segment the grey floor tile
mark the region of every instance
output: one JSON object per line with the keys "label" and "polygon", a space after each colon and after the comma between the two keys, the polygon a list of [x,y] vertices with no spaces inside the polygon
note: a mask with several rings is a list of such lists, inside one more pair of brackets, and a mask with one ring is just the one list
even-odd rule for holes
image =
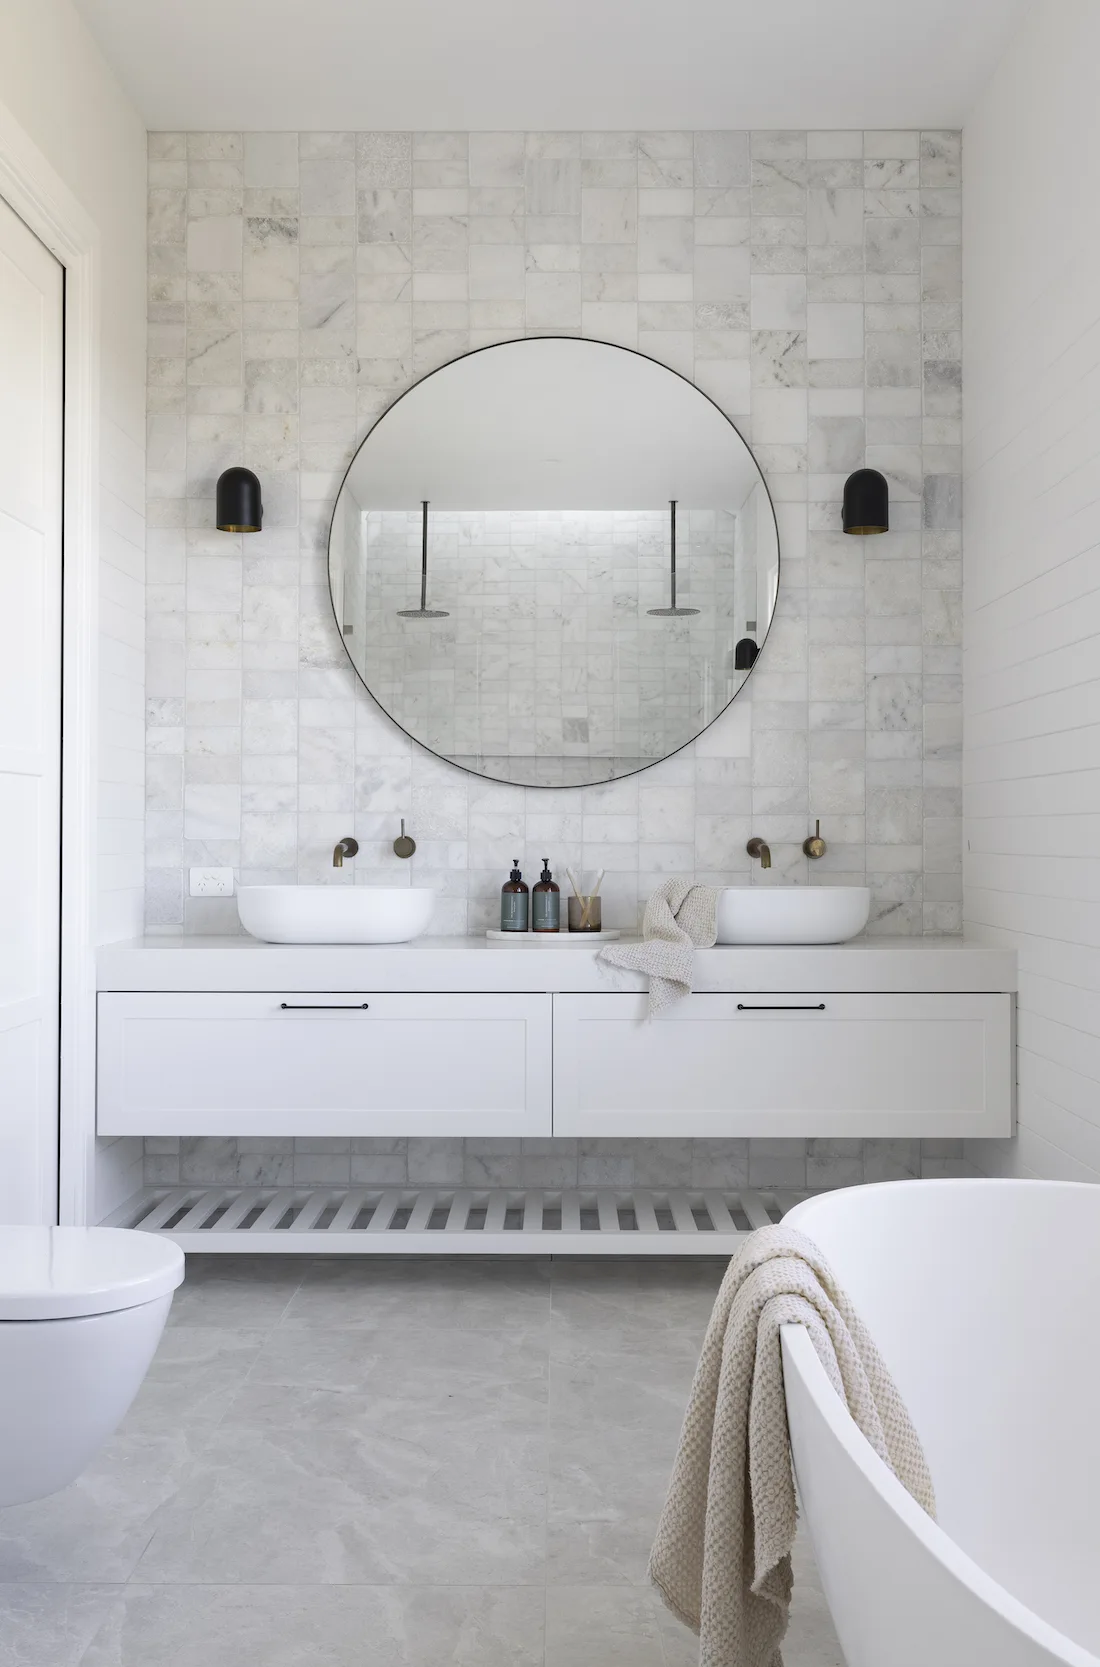
{"label": "grey floor tile", "polygon": [[222,1326],[183,1325],[166,1330],[147,1376],[126,1419],[127,1433],[168,1434],[183,1428],[199,1431],[218,1425],[258,1359],[267,1333]]}
{"label": "grey floor tile", "polygon": [[264,1331],[279,1323],[306,1273],[301,1257],[248,1257],[188,1256],[185,1281],[175,1294],[168,1322],[169,1329],[194,1325]]}
{"label": "grey floor tile", "polygon": [[193,1459],[209,1439],[209,1431],[199,1434],[183,1429],[168,1435],[148,1435],[125,1425],[83,1475],[73,1485],[47,1498],[0,1510],[0,1581],[114,1582],[128,1579],[149,1540],[155,1515],[180,1486]]}
{"label": "grey floor tile", "polygon": [[105,1665],[120,1658],[108,1653],[122,1630],[126,1587],[43,1584],[0,1585],[0,1667],[84,1667],[92,1659]]}
{"label": "grey floor tile", "polygon": [[671,1615],[652,1589],[600,1585],[570,1586],[547,1591],[545,1667],[693,1667],[699,1656],[699,1639]]}
{"label": "grey floor tile", "polygon": [[546,1259],[506,1258],[491,1260],[471,1257],[404,1260],[367,1257],[346,1259],[338,1267],[309,1272],[288,1308],[283,1322],[287,1328],[324,1329],[332,1326],[414,1332],[427,1339],[433,1327],[470,1328],[506,1337],[514,1324],[527,1324],[550,1311],[550,1264]]}
{"label": "grey floor tile", "polygon": [[551,1301],[553,1355],[571,1355],[594,1342],[603,1350],[634,1353],[648,1359],[665,1357],[671,1352],[696,1359],[720,1280],[705,1263],[702,1268],[663,1263],[647,1275],[646,1265],[595,1267],[590,1272],[567,1270],[560,1280],[555,1276]]}
{"label": "grey floor tile", "polygon": [[[697,1659],[698,1641],[665,1610],[646,1582],[646,1565],[700,1345],[724,1263],[685,1261],[307,1259],[193,1257],[155,1362],[122,1430],[77,1484],[51,1499],[0,1512],[0,1667],[329,1667],[686,1667]],[[807,1542],[800,1540],[786,1667],[840,1667],[842,1662]]]}
{"label": "grey floor tile", "polygon": [[122,1618],[113,1617],[113,1632],[105,1624],[84,1657],[72,1657],[84,1667],[302,1667],[483,1667],[543,1667],[543,1594],[527,1589],[264,1586],[143,1586],[135,1583],[126,1588]]}
{"label": "grey floor tile", "polygon": [[[403,1380],[391,1370],[368,1382],[364,1388],[334,1388],[318,1382],[299,1384],[267,1380],[257,1372],[235,1396],[221,1425],[224,1432],[288,1428],[335,1433],[346,1432],[364,1441],[380,1433],[438,1451],[442,1458],[511,1430],[522,1429],[536,1433],[544,1446],[547,1438],[547,1389],[545,1371],[502,1380],[491,1376],[442,1378],[428,1374]],[[303,1376],[313,1376],[311,1362],[303,1362]],[[277,1376],[289,1376],[284,1367]]]}
{"label": "grey floor tile", "polygon": [[547,1377],[548,1367],[549,1317],[519,1318],[494,1330],[477,1330],[471,1327],[435,1325],[412,1329],[378,1326],[372,1328],[340,1327],[334,1314],[330,1326],[301,1329],[282,1325],[267,1336],[250,1374],[257,1381],[346,1389],[432,1391],[434,1386]]}
{"label": "grey floor tile", "polygon": [[545,1435],[523,1431],[465,1445],[451,1426],[439,1433],[437,1446],[428,1449],[408,1434],[327,1432],[281,1428],[225,1430],[216,1436],[176,1497],[160,1513],[136,1578],[160,1582],[252,1582],[512,1584],[542,1583],[545,1543]]}

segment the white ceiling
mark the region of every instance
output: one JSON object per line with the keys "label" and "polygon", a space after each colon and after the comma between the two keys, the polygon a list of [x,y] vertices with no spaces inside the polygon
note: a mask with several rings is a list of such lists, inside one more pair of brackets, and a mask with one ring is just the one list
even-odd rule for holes
{"label": "white ceiling", "polygon": [[1028,0],[540,0],[211,0],[75,0],[151,129],[275,130],[395,129],[871,128],[962,125]]}

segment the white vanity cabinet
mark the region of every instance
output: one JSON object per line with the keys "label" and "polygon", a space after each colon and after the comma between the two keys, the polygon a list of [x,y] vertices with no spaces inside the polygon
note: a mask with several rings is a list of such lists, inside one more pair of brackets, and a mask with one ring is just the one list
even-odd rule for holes
{"label": "white vanity cabinet", "polygon": [[[838,1138],[1003,1137],[1013,1130],[1015,956],[959,940],[859,940],[835,947],[718,947],[695,954],[694,993],[649,1024],[643,979],[629,973],[626,994],[611,988],[590,946],[441,939],[386,946],[267,945],[256,940],[151,939],[105,947],[99,952],[98,1133],[110,1161],[141,1159],[140,1136],[239,1138],[306,1137]],[[149,1179],[108,1210],[104,1224],[169,1235],[186,1249],[212,1253],[357,1255],[733,1255],[751,1230],[780,1220],[802,1192],[700,1179],[698,1185],[554,1186],[362,1182],[350,1158],[347,1180],[215,1181]]]}
{"label": "white vanity cabinet", "polygon": [[410,1135],[549,1135],[551,1131],[551,997],[547,994],[382,993],[341,990],[263,993],[102,993],[99,998],[98,1132],[102,1135]]}
{"label": "white vanity cabinet", "polygon": [[648,1025],[642,978],[634,976],[636,993],[614,994],[591,953],[565,947],[489,946],[469,940],[422,940],[396,946],[274,946],[248,941],[147,940],[104,950],[100,962],[98,1130],[99,1135],[282,1136],[960,1137],[1007,1136],[1013,1125],[1015,959],[1005,952],[948,940],[882,940],[809,948],[716,948],[695,954],[695,993]]}
{"label": "white vanity cabinet", "polygon": [[573,1136],[975,1137],[1009,1133],[1012,1101],[1011,997],[1001,994],[764,993],[696,994],[647,1025],[644,996],[607,994],[555,996],[554,1133]]}

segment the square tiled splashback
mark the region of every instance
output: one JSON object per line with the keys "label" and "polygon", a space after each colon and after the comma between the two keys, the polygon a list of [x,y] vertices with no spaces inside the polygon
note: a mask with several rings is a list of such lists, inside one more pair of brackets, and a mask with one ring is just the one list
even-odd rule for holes
{"label": "square tiled splashback", "polygon": [[[749,832],[770,840],[776,880],[868,881],[874,894],[874,932],[951,932],[959,927],[960,560],[960,141],[954,132],[160,133],[150,136],[147,920],[151,931],[236,931],[233,902],[186,897],[190,864],[232,865],[243,882],[427,883],[441,892],[435,929],[458,934],[490,924],[511,856],[605,869],[605,920],[630,926],[651,887],[670,871],[717,883],[749,879]],[[784,558],[778,617],[745,692],[695,745],[643,774],[593,790],[516,789],[485,782],[438,761],[398,732],[356,684],[329,611],[324,544],[336,488],[359,437],[409,381],[467,349],[533,332],[589,335],[638,348],[689,376],[725,409],[754,447],[776,503]],[[244,461],[263,478],[265,531],[243,539],[213,531],[213,484],[222,467]],[[838,532],[842,479],[866,462],[891,480],[892,532],[869,541]],[[810,876],[799,845],[816,815],[831,849]],[[330,849],[349,832],[361,841],[358,861],[333,874]],[[419,846],[406,865],[390,851],[402,815]]]}

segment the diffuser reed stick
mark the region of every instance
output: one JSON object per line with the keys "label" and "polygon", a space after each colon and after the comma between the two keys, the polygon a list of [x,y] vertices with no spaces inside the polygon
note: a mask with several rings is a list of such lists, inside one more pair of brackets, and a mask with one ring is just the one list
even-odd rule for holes
{"label": "diffuser reed stick", "polygon": [[593,901],[599,896],[600,887],[606,870],[601,869],[598,875],[592,890],[586,897],[581,896],[582,907],[581,920],[580,924],[582,929],[586,928]]}

